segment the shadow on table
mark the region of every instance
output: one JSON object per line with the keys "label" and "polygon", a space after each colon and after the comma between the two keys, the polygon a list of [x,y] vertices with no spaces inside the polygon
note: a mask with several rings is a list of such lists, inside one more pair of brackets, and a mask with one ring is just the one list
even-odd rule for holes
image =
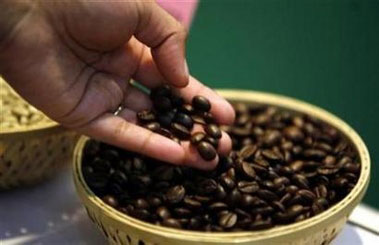
{"label": "shadow on table", "polygon": [[345,225],[342,231],[341,232],[332,243],[332,245],[362,245],[363,243],[359,235],[354,227],[354,226],[349,225]]}
{"label": "shadow on table", "polygon": [[0,193],[0,201],[1,205],[0,214],[0,237],[1,245],[17,245],[21,244],[34,245],[101,245],[106,244],[105,239],[91,222],[87,216],[75,192],[70,169],[66,169],[56,177],[36,186],[10,191]]}

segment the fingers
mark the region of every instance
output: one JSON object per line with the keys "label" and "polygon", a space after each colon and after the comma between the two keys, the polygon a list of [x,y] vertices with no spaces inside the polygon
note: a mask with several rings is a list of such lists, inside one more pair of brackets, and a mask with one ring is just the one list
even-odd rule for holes
{"label": "fingers", "polygon": [[210,100],[211,104],[211,112],[212,114],[220,124],[229,124],[233,123],[235,117],[235,113],[233,108],[225,99],[220,96],[213,90],[199,82],[198,80],[191,76],[189,83],[185,88],[177,89],[177,92],[186,100],[184,101],[190,102],[195,95],[201,95],[205,97]]}
{"label": "fingers", "polygon": [[188,67],[185,58],[185,48],[186,32],[183,26],[154,2],[148,2],[143,4],[140,14],[139,24],[138,24],[134,34],[137,39],[151,48],[151,53],[156,64],[160,72],[171,85],[178,87],[183,87],[188,84],[189,76]]}
{"label": "fingers", "polygon": [[[175,142],[165,137],[138,126],[133,123],[127,121],[123,118],[106,113],[93,121],[83,128],[77,129],[81,132],[91,137],[107,143],[145,155],[167,162],[175,164],[181,164],[185,158],[185,153],[182,147]],[[124,110],[121,114],[131,116],[132,112],[128,111]]]}
{"label": "fingers", "polygon": [[[218,157],[211,161],[206,161],[202,159],[195,147],[188,141],[182,142],[180,145],[170,139],[150,131],[135,124],[136,118],[135,112],[128,109],[123,109],[117,117],[109,113],[104,114],[84,127],[78,129],[78,131],[98,140],[135,152],[170,163],[177,165],[184,165],[200,169],[207,170],[213,169],[217,165]],[[218,152],[222,156],[231,150],[231,141],[228,135],[224,133],[219,143]],[[194,131],[202,130],[200,126],[198,126]]]}

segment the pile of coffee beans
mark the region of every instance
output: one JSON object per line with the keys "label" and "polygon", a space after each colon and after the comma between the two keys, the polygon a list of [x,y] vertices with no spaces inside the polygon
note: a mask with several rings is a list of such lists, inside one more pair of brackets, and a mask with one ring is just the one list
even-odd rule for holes
{"label": "pile of coffee beans", "polygon": [[0,118],[0,129],[7,129],[34,125],[39,123],[44,122],[50,121],[44,114],[29,104],[20,97],[4,80],[0,78],[0,111],[1,109]]}
{"label": "pile of coffee beans", "polygon": [[[150,96],[153,103],[153,110],[144,110],[137,113],[139,124],[148,129],[172,139],[180,144],[181,141],[190,141],[197,149],[202,158],[207,161],[215,159],[217,155],[217,149],[219,141],[222,135],[221,131],[210,112],[211,106],[210,102],[204,96],[195,96],[192,101],[192,104],[186,104],[182,98],[174,93],[169,86],[165,85],[152,90]],[[203,126],[205,133],[201,132],[191,133],[195,124]]]}
{"label": "pile of coffee beans", "polygon": [[[178,167],[92,140],[87,143],[84,152],[82,171],[89,187],[107,204],[123,213],[144,221],[163,226],[200,231],[243,231],[267,229],[276,226],[301,221],[323,212],[341,200],[352,190],[360,175],[360,164],[355,147],[334,128],[315,118],[275,107],[258,104],[235,103],[234,107],[237,115],[234,125],[220,127],[231,135],[233,145],[233,149],[228,156],[220,156],[217,167],[211,171],[203,171],[185,167]],[[201,143],[203,136],[196,135],[190,140]],[[159,114],[146,114],[155,119]],[[182,116],[175,119],[181,121]]]}

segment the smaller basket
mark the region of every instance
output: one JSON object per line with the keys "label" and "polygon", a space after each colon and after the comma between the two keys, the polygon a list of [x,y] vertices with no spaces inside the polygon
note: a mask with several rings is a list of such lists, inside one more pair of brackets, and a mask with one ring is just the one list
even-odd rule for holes
{"label": "smaller basket", "polygon": [[[0,190],[10,189],[12,188],[34,184],[43,180],[52,175],[61,167],[68,164],[72,157],[73,149],[78,135],[71,131],[66,129],[44,116],[44,119],[37,123],[26,125],[18,125],[15,127],[0,127]],[[0,76],[1,90],[9,89]],[[4,113],[2,106],[0,113]],[[16,95],[12,90],[12,96]]]}

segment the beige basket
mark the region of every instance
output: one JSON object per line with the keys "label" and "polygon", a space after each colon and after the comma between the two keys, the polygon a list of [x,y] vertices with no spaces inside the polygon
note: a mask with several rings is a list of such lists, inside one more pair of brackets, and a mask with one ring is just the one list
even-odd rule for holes
{"label": "beige basket", "polygon": [[[74,146],[78,136],[73,132],[65,129],[49,119],[45,119],[36,124],[13,127],[12,128],[0,127],[0,190],[10,189],[16,187],[34,184],[50,176],[60,168],[65,165],[71,160]],[[4,82],[0,76],[0,83],[5,86]]]}
{"label": "beige basket", "polygon": [[268,104],[311,115],[322,120],[338,129],[348,138],[352,141],[358,151],[361,162],[361,172],[358,182],[351,192],[340,202],[326,211],[309,219],[289,225],[277,227],[268,230],[251,232],[215,233],[196,232],[173,229],[154,225],[130,217],[104,204],[87,186],[81,172],[81,163],[83,148],[88,138],[82,137],[75,148],[74,163],[74,180],[79,195],[85,206],[89,216],[107,238],[110,244],[153,245],[228,244],[273,245],[277,244],[294,245],[329,244],[341,230],[351,212],[361,200],[367,188],[369,182],[370,164],[369,154],[365,145],[357,133],[339,118],[315,106],[290,98],[266,93],[234,90],[220,90],[219,93],[230,101],[237,101],[249,103],[254,102]]}

